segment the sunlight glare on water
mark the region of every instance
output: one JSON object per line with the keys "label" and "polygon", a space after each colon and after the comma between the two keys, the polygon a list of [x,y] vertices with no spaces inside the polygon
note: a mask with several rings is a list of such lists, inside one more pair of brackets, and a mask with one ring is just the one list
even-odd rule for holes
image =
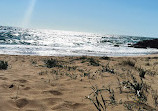
{"label": "sunlight glare on water", "polygon": [[128,44],[133,44],[139,41],[153,39],[151,38],[140,37],[130,36],[108,35],[97,34],[91,33],[76,32],[68,31],[53,30],[35,29],[27,29],[11,27],[7,27],[1,26],[0,29],[0,54],[4,54],[23,55],[31,55],[52,56],[79,56],[83,55],[94,56],[124,56],[143,55],[155,53],[158,53],[158,50],[149,48],[147,49],[138,49],[136,48],[128,47]]}

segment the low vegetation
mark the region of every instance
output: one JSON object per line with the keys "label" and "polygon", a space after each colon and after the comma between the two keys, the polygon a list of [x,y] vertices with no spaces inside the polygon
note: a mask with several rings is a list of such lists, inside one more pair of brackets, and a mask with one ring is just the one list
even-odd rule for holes
{"label": "low vegetation", "polygon": [[[64,77],[63,76],[67,77],[67,80],[76,80],[82,83],[89,81],[90,82],[92,81],[95,85],[91,85],[92,92],[87,96],[86,97],[94,106],[98,111],[109,111],[109,109],[113,109],[116,106],[120,106],[126,110],[133,111],[153,111],[157,109],[158,103],[158,97],[157,90],[153,90],[151,84],[153,80],[149,82],[149,80],[153,76],[157,75],[157,70],[156,68],[152,68],[148,67],[153,65],[153,61],[146,61],[146,58],[138,59],[133,59],[131,58],[119,60],[112,58],[110,61],[110,58],[105,56],[106,57],[91,57],[83,56],[81,57],[74,57],[73,62],[67,62],[65,58],[65,61],[60,61],[59,61],[55,59],[51,59],[45,60],[45,66],[48,68],[52,68],[51,76],[56,80],[57,80]],[[40,75],[44,75],[48,74],[49,76],[49,72],[41,72]],[[101,80],[105,83],[104,84],[100,83],[99,80]],[[142,59],[143,63],[141,64],[139,63]],[[107,85],[104,81],[106,81],[107,79]],[[53,83],[51,80],[48,80],[52,82],[49,83]],[[98,67],[93,67],[95,66],[100,66]],[[57,67],[58,68],[53,68],[53,67]],[[66,59],[70,60],[70,58]],[[62,63],[64,62],[64,66]],[[48,71],[51,69],[47,69]],[[94,80],[98,80],[97,82]],[[109,82],[108,80],[109,77]],[[100,86],[103,85],[102,87]]]}
{"label": "low vegetation", "polygon": [[99,59],[107,60],[110,60],[110,57],[106,56],[104,56]]}
{"label": "low vegetation", "polygon": [[[125,98],[122,102],[122,98],[120,101],[115,98],[115,91],[109,87],[108,88],[102,87],[103,88],[98,88],[97,85],[91,87],[92,91],[87,97],[86,95],[86,99],[90,100],[98,111],[107,111],[107,109],[111,104],[113,108],[114,107],[120,104],[124,104],[123,105],[127,110],[132,111],[155,111],[155,108],[151,107],[147,102],[148,101],[148,97],[147,97],[150,91],[152,92],[152,97],[156,108],[158,104],[158,96],[157,91],[151,90],[151,86],[147,85],[142,79],[139,81],[131,74],[131,80],[124,81],[120,82],[120,81],[117,77],[119,84],[119,88],[121,96],[123,93],[126,94],[131,95],[126,97],[128,98],[126,100]],[[128,92],[123,90],[128,89]]]}
{"label": "low vegetation", "polygon": [[114,90],[109,87],[108,88],[104,88],[104,87],[100,89],[96,86],[92,86],[91,89],[92,89],[92,93],[87,96],[86,95],[86,99],[90,100],[98,111],[106,111],[106,110],[108,106],[108,105],[112,104],[110,105],[116,105],[116,101],[114,93]]}
{"label": "low vegetation", "polygon": [[83,56],[79,58],[76,60],[81,60],[81,63],[89,62],[91,64],[89,65],[95,66],[99,66],[100,65],[98,60],[94,59],[93,57],[89,58],[85,56]]}
{"label": "low vegetation", "polygon": [[62,67],[62,65],[60,65],[58,61],[55,59],[51,59],[43,61],[45,62],[47,68],[60,67]]}
{"label": "low vegetation", "polygon": [[126,60],[128,61],[124,61],[123,60],[122,65],[127,65],[133,67],[135,66],[135,62],[134,62],[130,60]]}
{"label": "low vegetation", "polygon": [[114,69],[110,68],[109,63],[105,66],[102,66],[103,70],[102,68],[102,72],[108,72],[112,74],[115,74]]}
{"label": "low vegetation", "polygon": [[145,75],[147,71],[143,70],[145,69],[139,68],[139,75],[141,78],[145,78]]}
{"label": "low vegetation", "polygon": [[6,70],[8,67],[8,62],[4,61],[0,61],[0,70]]}
{"label": "low vegetation", "polygon": [[99,62],[100,61],[98,61],[93,58],[89,58],[89,63],[94,66],[99,66],[100,65]]}

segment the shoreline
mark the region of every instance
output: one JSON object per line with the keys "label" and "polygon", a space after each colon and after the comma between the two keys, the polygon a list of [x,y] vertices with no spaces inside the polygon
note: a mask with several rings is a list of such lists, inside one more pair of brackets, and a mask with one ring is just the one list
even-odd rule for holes
{"label": "shoreline", "polygon": [[0,56],[24,56],[37,57],[35,56],[40,57],[80,57],[84,56],[89,57],[99,57],[97,58],[102,57],[111,57],[109,58],[113,57],[111,58],[125,57],[143,57],[154,56],[158,56],[158,53],[154,53],[152,54],[148,54],[140,55],[126,56],[106,56],[108,55],[102,56],[97,56],[83,55],[75,55],[77,56],[73,55],[75,56],[69,55],[71,56],[65,55],[52,55],[48,56],[44,55],[45,56],[41,55],[31,55],[25,54],[27,55],[23,54],[25,55],[19,54],[21,55],[15,54],[16,55],[12,54],[0,54]]}

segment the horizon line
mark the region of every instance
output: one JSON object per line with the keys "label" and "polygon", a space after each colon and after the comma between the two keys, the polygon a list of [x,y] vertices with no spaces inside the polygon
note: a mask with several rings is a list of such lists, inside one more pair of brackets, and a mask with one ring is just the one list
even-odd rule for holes
{"label": "horizon line", "polygon": [[58,29],[44,28],[40,28],[30,27],[26,27],[20,26],[22,27],[18,26],[12,26],[4,25],[0,25],[1,28],[1,26],[4,27],[9,27],[18,28],[27,29],[40,30],[49,30],[60,31],[71,32],[82,33],[86,33],[99,35],[103,35],[104,37],[104,35],[115,36],[122,36],[135,37],[139,37],[152,38],[158,38],[158,37],[154,36],[144,36],[136,35],[122,34],[107,34],[94,32],[80,31],[68,30]]}

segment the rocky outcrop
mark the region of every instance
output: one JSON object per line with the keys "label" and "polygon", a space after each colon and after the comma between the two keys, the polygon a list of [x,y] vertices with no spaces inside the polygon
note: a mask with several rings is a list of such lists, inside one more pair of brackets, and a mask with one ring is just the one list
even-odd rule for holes
{"label": "rocky outcrop", "polygon": [[158,50],[158,39],[155,39],[151,40],[147,40],[141,41],[133,45],[132,46],[132,47],[137,48],[157,48]]}

